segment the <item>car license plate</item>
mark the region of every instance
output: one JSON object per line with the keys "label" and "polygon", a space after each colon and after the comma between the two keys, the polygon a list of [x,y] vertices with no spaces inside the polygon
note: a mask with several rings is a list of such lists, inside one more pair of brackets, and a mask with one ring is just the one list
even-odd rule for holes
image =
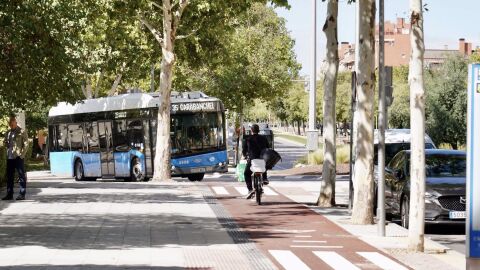
{"label": "car license plate", "polygon": [[464,211],[450,211],[449,214],[449,218],[452,219],[465,219],[466,217],[466,212]]}
{"label": "car license plate", "polygon": [[191,173],[203,173],[205,172],[205,168],[192,168],[191,171]]}

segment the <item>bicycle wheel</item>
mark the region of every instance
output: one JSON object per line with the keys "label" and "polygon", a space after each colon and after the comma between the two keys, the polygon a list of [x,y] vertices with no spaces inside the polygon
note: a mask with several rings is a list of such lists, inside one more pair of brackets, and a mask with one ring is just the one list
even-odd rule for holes
{"label": "bicycle wheel", "polygon": [[262,187],[261,180],[262,182],[261,175],[257,174],[255,174],[254,179],[255,187],[255,191],[256,201],[258,205],[261,205]]}

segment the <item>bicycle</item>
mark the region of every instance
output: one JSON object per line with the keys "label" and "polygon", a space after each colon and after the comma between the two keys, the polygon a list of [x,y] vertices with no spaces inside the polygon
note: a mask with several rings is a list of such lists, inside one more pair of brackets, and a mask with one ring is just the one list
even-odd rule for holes
{"label": "bicycle", "polygon": [[253,159],[251,162],[251,170],[254,176],[253,178],[255,193],[256,201],[258,205],[261,205],[261,196],[263,193],[263,180],[262,176],[266,169],[265,161],[262,159]]}

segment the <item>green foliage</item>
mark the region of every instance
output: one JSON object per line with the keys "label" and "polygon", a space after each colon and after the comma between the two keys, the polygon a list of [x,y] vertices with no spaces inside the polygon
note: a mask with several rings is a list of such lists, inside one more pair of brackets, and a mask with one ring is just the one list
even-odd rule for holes
{"label": "green foliage", "polygon": [[461,55],[456,55],[448,58],[440,68],[426,72],[426,79],[427,105],[426,112],[427,120],[426,124],[428,133],[436,144],[448,143],[455,149],[466,143],[467,118],[467,82],[468,72],[467,61]]}
{"label": "green foliage", "polygon": [[[324,163],[323,149],[320,149],[312,153],[307,154],[307,156],[303,157],[298,160],[297,159],[297,163],[304,164],[308,163],[311,165],[320,165]],[[339,164],[344,164],[349,162],[350,157],[349,146],[347,145],[338,145],[336,151],[336,163]]]}
{"label": "green foliage", "polygon": [[409,71],[408,66],[401,66],[399,67],[394,67],[393,72],[393,95],[394,99],[392,104],[389,108],[389,112],[388,118],[390,128],[410,128],[410,109],[409,105],[410,95],[408,81],[408,73]]}
{"label": "green foliage", "polygon": [[27,0],[23,1],[2,1],[0,7],[0,114],[15,108],[26,108],[39,100],[44,100],[46,104],[50,105],[62,100],[72,101],[78,98],[77,92],[71,91],[79,85],[72,71],[78,64],[79,59],[73,53],[78,43],[77,37],[82,30],[83,25],[79,23],[80,18],[85,16],[84,6],[95,3],[92,1],[44,0],[46,1]]}
{"label": "green foliage", "polygon": [[308,93],[305,92],[303,87],[302,87],[297,84],[288,92],[286,99],[286,103],[287,111],[289,112],[288,117],[288,121],[304,121],[307,119],[308,111]]}
{"label": "green foliage", "polygon": [[[244,15],[238,16],[236,29],[221,42],[225,49],[221,56],[213,55],[209,65],[201,67],[195,76],[190,77],[194,80],[189,84],[196,88],[205,89],[209,94],[221,97],[227,108],[238,113],[251,106],[256,99],[269,102],[271,105],[275,102],[273,97],[279,96],[283,97],[291,86],[291,80],[297,75],[299,68],[293,50],[293,41],[289,35],[285,25],[285,20],[279,17],[272,8],[261,4],[254,4]],[[185,71],[185,67],[179,70]]]}

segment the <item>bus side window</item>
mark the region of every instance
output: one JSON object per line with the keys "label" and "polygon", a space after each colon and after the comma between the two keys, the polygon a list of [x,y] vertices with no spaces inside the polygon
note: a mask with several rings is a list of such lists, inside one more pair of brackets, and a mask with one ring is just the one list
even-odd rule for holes
{"label": "bus side window", "polygon": [[72,124],[68,126],[69,137],[70,141],[71,151],[82,151],[83,149],[83,128],[81,124]]}
{"label": "bus side window", "polygon": [[133,121],[128,121],[127,136],[127,141],[130,145],[130,147],[136,149],[143,150],[143,130],[142,121],[140,120],[131,120]]}
{"label": "bus side window", "polygon": [[87,144],[88,142],[88,147],[89,153],[98,153],[99,151],[99,137],[97,125],[97,122],[91,122],[85,124],[86,138]]}
{"label": "bus side window", "polygon": [[117,120],[115,121],[114,122],[114,126],[112,131],[113,135],[114,145],[114,150],[118,152],[124,152],[129,150],[129,146],[127,141],[126,126],[126,121],[124,120]]}
{"label": "bus side window", "polygon": [[70,147],[68,133],[68,128],[66,124],[61,124],[59,125],[58,126],[56,139],[57,141],[57,150],[60,151],[70,151]]}

